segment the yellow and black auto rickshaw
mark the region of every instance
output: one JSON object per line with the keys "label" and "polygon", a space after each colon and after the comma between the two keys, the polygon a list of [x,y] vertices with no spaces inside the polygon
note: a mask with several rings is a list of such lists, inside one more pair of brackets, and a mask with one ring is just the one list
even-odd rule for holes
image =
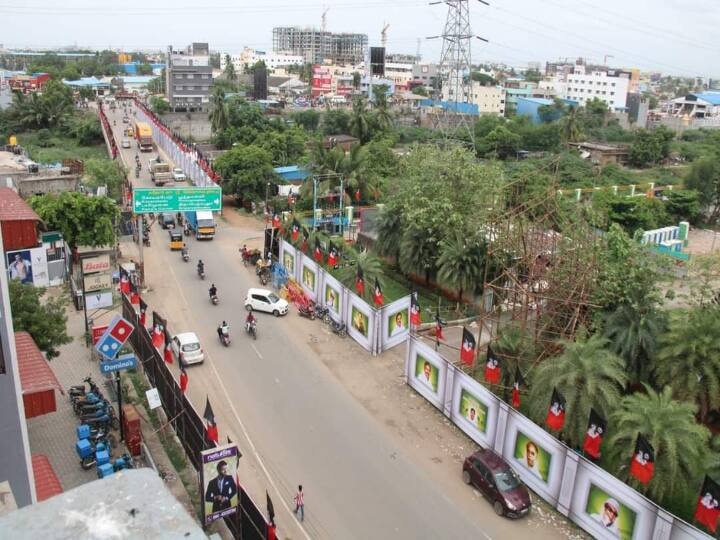
{"label": "yellow and black auto rickshaw", "polygon": [[169,245],[171,250],[181,250],[184,246],[183,234],[181,229],[175,228],[169,230],[170,243]]}

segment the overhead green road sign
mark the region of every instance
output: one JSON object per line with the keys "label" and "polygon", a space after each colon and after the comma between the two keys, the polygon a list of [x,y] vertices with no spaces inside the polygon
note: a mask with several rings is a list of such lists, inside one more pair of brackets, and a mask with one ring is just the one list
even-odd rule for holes
{"label": "overhead green road sign", "polygon": [[222,199],[221,188],[213,185],[213,187],[175,187],[133,188],[133,210],[136,214],[168,212],[203,211],[201,210],[220,211]]}

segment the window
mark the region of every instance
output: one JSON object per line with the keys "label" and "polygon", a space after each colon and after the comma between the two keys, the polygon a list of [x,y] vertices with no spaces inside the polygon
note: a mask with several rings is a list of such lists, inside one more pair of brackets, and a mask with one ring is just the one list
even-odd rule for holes
{"label": "window", "polygon": [[611,86],[614,87],[616,86],[616,83],[612,82],[614,83],[611,83]]}
{"label": "window", "polygon": [[183,86],[179,85],[177,85],[174,87],[175,91],[181,91],[183,90]]}
{"label": "window", "polygon": [[610,92],[610,95],[613,96],[616,94],[614,92]]}

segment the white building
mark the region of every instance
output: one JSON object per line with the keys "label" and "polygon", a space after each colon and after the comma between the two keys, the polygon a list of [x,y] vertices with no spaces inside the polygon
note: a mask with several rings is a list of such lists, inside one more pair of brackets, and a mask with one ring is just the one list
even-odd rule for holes
{"label": "white building", "polygon": [[588,71],[584,65],[576,65],[572,74],[568,74],[565,81],[561,76],[557,76],[552,79],[557,95],[567,99],[576,101],[582,105],[595,98],[605,102],[612,111],[625,111],[631,75],[629,72],[616,70],[596,70]]}
{"label": "white building", "polygon": [[468,102],[477,105],[479,114],[489,114],[504,115],[505,111],[506,94],[505,89],[501,86],[485,86],[477,81],[473,81],[471,88],[471,96],[456,100],[452,94],[454,89],[445,87],[443,88],[442,99],[446,101],[451,101]]}
{"label": "white building", "polygon": [[[238,73],[242,73],[246,67],[250,67],[262,60],[271,72],[280,67],[284,67],[293,65],[302,66],[305,62],[303,56],[277,53],[268,53],[264,51],[255,50],[247,47],[237,54],[230,55],[231,62]],[[221,53],[221,69],[224,70],[226,65],[226,55]]]}

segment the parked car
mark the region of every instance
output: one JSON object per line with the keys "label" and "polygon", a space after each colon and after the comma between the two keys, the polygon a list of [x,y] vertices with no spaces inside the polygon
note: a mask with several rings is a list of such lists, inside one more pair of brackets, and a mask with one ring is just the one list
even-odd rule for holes
{"label": "parked car", "polygon": [[160,224],[163,229],[171,229],[175,227],[175,218],[174,214],[170,213],[161,213],[159,220]]}
{"label": "parked car", "polygon": [[130,140],[126,138],[123,138],[121,144],[122,148],[130,148],[131,146]]}
{"label": "parked car", "polygon": [[182,352],[184,362],[187,364],[191,364],[202,363],[204,360],[204,353],[199,340],[194,332],[187,332],[176,335],[172,339],[171,346],[173,353],[178,360],[180,357],[180,353]]}
{"label": "parked car", "polygon": [[480,490],[493,506],[495,513],[501,516],[520,517],[530,513],[531,503],[529,492],[516,473],[502,457],[490,449],[481,449],[465,459],[463,466],[462,478],[465,483],[473,486]]}
{"label": "parked car", "polygon": [[185,181],[187,178],[182,169],[178,168],[174,168],[172,172],[173,178],[176,182]]}
{"label": "parked car", "polygon": [[280,298],[274,292],[264,289],[252,288],[248,290],[245,302],[245,308],[249,311],[261,311],[271,313],[277,317],[288,313],[288,302]]}

